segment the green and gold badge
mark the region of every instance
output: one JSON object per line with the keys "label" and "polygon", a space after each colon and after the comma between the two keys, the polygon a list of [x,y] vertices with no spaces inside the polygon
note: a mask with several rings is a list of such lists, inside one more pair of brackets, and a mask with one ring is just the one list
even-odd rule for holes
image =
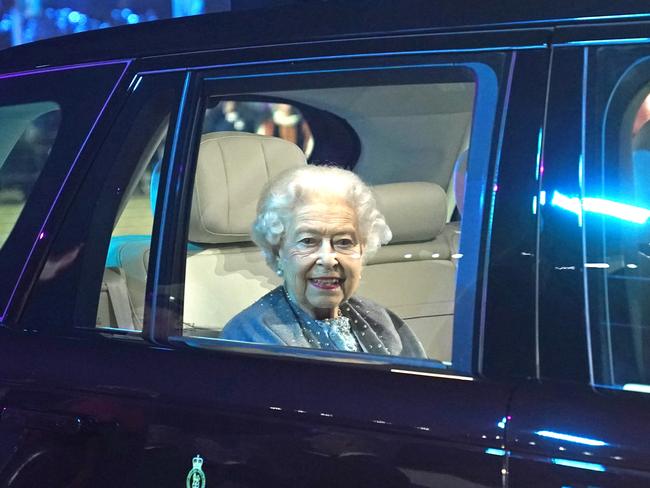
{"label": "green and gold badge", "polygon": [[186,488],[206,488],[206,478],[204,473],[202,470],[203,459],[198,455],[192,459],[193,468],[189,472],[186,479]]}

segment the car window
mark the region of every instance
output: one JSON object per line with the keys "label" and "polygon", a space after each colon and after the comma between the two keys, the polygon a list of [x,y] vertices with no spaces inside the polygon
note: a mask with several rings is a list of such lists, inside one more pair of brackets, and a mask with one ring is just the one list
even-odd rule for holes
{"label": "car window", "polygon": [[[51,225],[65,205],[66,198],[62,189],[74,184],[76,174],[84,164],[80,158],[116,86],[128,66],[127,61],[71,66],[0,75],[0,269],[4,278],[0,287],[1,321],[11,322],[12,303],[22,304],[22,295],[30,289],[33,275],[24,272],[29,263],[41,262],[54,236]],[[44,279],[51,280],[59,271],[71,254],[63,254],[45,262]],[[57,202],[62,204],[56,212]]]}
{"label": "car window", "polygon": [[141,175],[134,180],[130,186],[126,202],[112,232],[105,266],[97,312],[96,326],[140,331],[143,325],[144,305],[144,294],[156,201],[156,191],[151,190],[153,184],[155,189],[158,183],[160,167],[164,151],[168,114],[157,121],[160,125],[157,132],[151,136],[149,143],[137,157],[138,170],[136,174]]}
{"label": "car window", "polygon": [[[83,184],[74,195],[66,194],[73,202],[60,224],[50,252],[60,263],[55,273],[49,273],[47,265],[42,271],[22,315],[40,323],[44,313],[53,320],[57,312],[70,318],[58,321],[82,334],[97,332],[138,340],[142,329],[145,305],[145,289],[148,285],[149,259],[154,231],[158,184],[173,138],[168,136],[178,114],[183,79],[177,72],[143,76],[136,75],[124,89],[100,141],[93,144]],[[58,303],[56,310],[48,310],[47,303]]]}
{"label": "car window", "polygon": [[[189,223],[183,307],[183,336],[216,340],[215,344],[258,344],[428,359],[433,367],[453,364],[455,307],[470,294],[469,282],[476,283],[476,258],[481,223],[461,242],[461,220],[480,221],[481,183],[465,193],[466,181],[485,181],[497,92],[493,71],[488,70],[483,95],[477,95],[477,73],[469,69],[442,69],[434,73],[368,77],[364,83],[341,80],[298,89],[237,92],[236,98],[257,102],[257,113],[236,126],[238,111],[231,95],[220,96],[217,76],[205,101]],[[305,195],[280,208],[274,207],[256,222],[267,232],[280,222],[285,227],[267,242],[252,230],[261,191],[283,171],[335,167],[349,173],[313,173],[313,190],[295,190],[313,195],[345,183],[350,174],[363,180],[393,236],[371,254],[370,238],[363,225],[382,227],[378,221],[365,217],[366,201],[346,199],[342,208],[335,205],[307,212],[307,218],[300,221]],[[291,258],[300,255],[319,255],[327,245],[334,262],[329,271],[317,271],[313,261]],[[456,281],[467,255],[466,269],[472,279]],[[259,224],[274,213],[282,214],[277,223]],[[484,178],[466,178],[466,173],[471,167]],[[277,200],[289,199],[281,184]],[[282,131],[288,113],[292,131]],[[463,201],[456,203],[456,195],[471,195]],[[471,137],[478,123],[484,130]]]}
{"label": "car window", "polygon": [[635,47],[600,49],[592,55],[592,70],[612,68],[613,73],[606,77],[596,77],[589,87],[593,90],[597,82],[605,83],[609,77],[616,83],[606,95],[598,98],[594,90],[587,98],[594,104],[594,115],[586,125],[593,124],[593,135],[601,143],[585,167],[585,195],[581,198],[586,238],[585,268],[588,275],[589,314],[593,355],[594,381],[599,384],[650,392],[650,310],[648,298],[650,294],[650,160],[650,58],[638,54],[647,54],[647,49]]}
{"label": "car window", "polygon": [[[157,82],[147,80],[141,88],[144,93],[132,107],[134,112],[127,131],[120,127],[115,130],[120,133],[116,156],[120,163],[102,194],[108,208],[113,208],[115,221],[108,248],[97,308],[96,327],[142,331],[145,304],[144,300],[155,210],[162,162],[164,157],[169,123],[174,106],[174,90],[162,86],[157,89],[148,89]],[[133,171],[129,180],[125,179],[125,167]],[[121,195],[122,199],[114,200],[115,193]]]}
{"label": "car window", "polygon": [[0,131],[2,138],[0,145],[0,245],[5,242],[29,196],[36,181],[48,158],[57,135],[61,120],[61,108],[54,100],[5,106],[0,107]]}

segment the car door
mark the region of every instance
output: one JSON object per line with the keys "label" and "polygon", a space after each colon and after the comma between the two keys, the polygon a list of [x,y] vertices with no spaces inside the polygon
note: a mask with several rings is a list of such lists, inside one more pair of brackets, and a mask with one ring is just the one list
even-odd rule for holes
{"label": "car door", "polygon": [[646,284],[647,206],[642,126],[648,119],[644,103],[648,90],[648,44],[637,37],[638,29],[647,29],[647,24],[621,25],[559,29],[553,51],[549,93],[537,209],[540,213],[539,232],[537,362],[536,378],[522,384],[513,397],[507,444],[512,453],[509,468],[511,486],[645,486],[649,483],[648,445],[647,348]]}
{"label": "car door", "polygon": [[[71,256],[64,266],[33,280],[33,291],[15,306],[13,324],[2,347],[19,352],[5,378],[3,425],[11,427],[21,458],[11,456],[4,475],[16,486],[27,486],[39,477],[60,471],[56,460],[70,457],[70,452],[85,453],[77,471],[69,463],[61,484],[178,486],[189,482],[214,486],[461,486],[503,486],[507,472],[504,432],[509,420],[508,399],[517,378],[530,368],[530,342],[525,342],[502,361],[502,339],[513,331],[532,338],[532,317],[525,307],[510,312],[511,293],[529,300],[534,282],[528,253],[535,219],[508,188],[534,185],[548,58],[544,30],[523,39],[481,36],[345,43],[327,48],[336,53],[323,58],[314,46],[298,46],[278,54],[272,49],[247,50],[238,63],[238,52],[229,52],[226,67],[217,53],[185,57],[186,66],[177,66],[176,59],[136,62],[121,92],[128,100],[104,142],[87,156],[93,163],[55,229],[49,257]],[[191,334],[183,324],[186,262],[194,248],[187,236],[196,162],[206,107],[212,99],[283,92],[284,100],[313,89],[380,87],[479,82],[472,107],[471,138],[460,251],[451,361],[423,360],[251,344],[234,344],[201,334]],[[113,227],[127,212],[142,178],[160,182],[152,194],[155,215],[149,235],[119,234]],[[505,244],[507,235],[502,225],[515,215],[521,217],[522,239],[517,246],[490,247],[492,243]],[[506,271],[515,264],[524,268],[516,292],[504,286]],[[44,445],[52,446],[53,461],[43,465],[24,463]],[[142,292],[141,310],[137,308],[134,289]],[[516,129],[520,137],[504,137],[505,130]],[[160,163],[153,147],[163,147]],[[126,314],[119,296],[128,298]]]}

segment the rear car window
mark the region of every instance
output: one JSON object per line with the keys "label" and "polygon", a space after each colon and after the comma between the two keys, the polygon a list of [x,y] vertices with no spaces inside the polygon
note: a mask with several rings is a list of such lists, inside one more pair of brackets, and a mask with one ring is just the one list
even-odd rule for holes
{"label": "rear car window", "polygon": [[0,245],[4,244],[27,200],[48,158],[57,135],[61,120],[61,107],[54,101],[43,101],[34,103],[0,106]]}
{"label": "rear car window", "polygon": [[[54,236],[48,224],[65,208],[56,204],[67,200],[73,190],[63,191],[73,178],[75,168],[82,171],[81,155],[110,97],[129,64],[126,60],[101,63],[67,66],[0,75],[0,273],[3,277],[3,283],[0,287],[0,320],[6,323],[12,301],[22,302],[20,297],[32,286],[20,280],[29,276],[25,271],[30,262],[37,267]],[[40,279],[51,280],[79,250],[49,256]]]}
{"label": "rear car window", "polygon": [[[202,140],[199,152],[189,238],[191,247],[186,264],[184,334],[194,336],[221,337],[224,326],[240,312],[282,284],[284,280],[266,263],[262,254],[249,235],[255,211],[250,195],[259,193],[276,163],[269,151],[283,151],[283,166],[292,167],[293,143],[299,147],[309,165],[334,166],[352,170],[372,189],[393,235],[392,240],[364,263],[357,294],[395,313],[418,338],[429,358],[451,363],[452,331],[457,264],[459,260],[460,212],[451,220],[456,204],[454,197],[454,180],[464,180],[455,163],[466,158],[475,96],[475,83],[463,79],[457,82],[329,88],[312,90],[246,94],[247,99],[280,98],[284,103],[256,103],[256,116],[237,126],[240,108],[233,102],[215,97],[214,108],[206,110]],[[274,139],[235,137],[227,124],[229,120],[244,133],[277,137],[291,144],[273,145]],[[311,120],[314,126],[313,142],[300,137]],[[340,141],[347,140],[353,146],[358,138],[361,150],[345,150]],[[257,175],[251,174],[256,156],[265,161]],[[294,107],[298,104],[304,105],[307,119]],[[214,123],[214,113],[223,114],[220,125]],[[223,217],[230,220],[223,228],[218,220]],[[326,125],[330,130],[321,134],[316,129]],[[319,156],[310,158],[307,148]],[[222,185],[215,180],[223,174]]]}
{"label": "rear car window", "polygon": [[[482,98],[477,96],[476,75],[469,70],[441,69],[427,76],[369,76],[365,84],[342,80],[298,89],[244,92],[220,97],[218,91],[207,95],[190,212],[183,306],[183,336],[207,347],[238,344],[266,345],[395,356],[424,361],[432,367],[454,366],[454,354],[471,356],[454,321],[465,322],[456,312],[470,309],[460,303],[472,296],[469,285],[475,282],[475,263],[480,225],[469,225],[464,249],[461,245],[461,225],[465,218],[479,223],[482,187],[473,187],[465,193],[468,167],[482,175],[472,181],[485,181],[496,91],[496,80],[487,76]],[[373,253],[362,257],[363,264],[347,267],[342,263],[355,253],[332,240],[332,247],[340,258],[336,277],[321,280],[296,260],[271,258],[275,247],[265,248],[251,232],[264,185],[286,170],[325,166],[349,170],[367,184],[392,233],[392,239]],[[329,319],[318,318],[321,297],[338,294],[347,298],[340,302],[340,317]],[[361,278],[350,296],[347,286],[359,267]],[[297,238],[297,247],[311,246],[311,236]],[[485,130],[473,139],[470,135],[478,120]],[[255,100],[255,115],[242,116]],[[283,246],[290,238],[285,232],[276,246]],[[354,247],[358,234],[341,245]],[[285,313],[296,318],[296,327],[292,327]],[[324,178],[321,189],[336,184]],[[246,110],[233,100],[246,100]],[[260,328],[248,328],[256,320]],[[456,281],[464,267],[463,279]]]}

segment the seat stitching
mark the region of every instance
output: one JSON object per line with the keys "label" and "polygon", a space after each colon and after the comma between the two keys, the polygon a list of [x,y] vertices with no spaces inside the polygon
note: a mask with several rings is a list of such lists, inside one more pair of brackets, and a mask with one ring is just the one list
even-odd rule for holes
{"label": "seat stitching", "polygon": [[[195,178],[194,189],[194,193],[196,196],[199,221],[199,224],[203,231],[209,234],[209,232],[204,223],[203,213],[202,209],[200,192],[199,185],[196,184],[196,176],[198,176],[198,161],[197,163],[197,169]],[[201,141],[200,145],[199,154],[201,153],[201,147],[210,139],[206,139]]]}
{"label": "seat stitching", "polygon": [[230,187],[228,177],[228,171],[227,162],[221,144],[219,144],[219,148],[224,165],[224,175],[226,184],[227,214],[227,227],[229,231],[231,227],[230,220],[231,222],[231,216],[230,214],[231,210],[230,197],[230,193],[229,189]]}
{"label": "seat stitching", "polygon": [[267,156],[265,151],[263,142],[261,141],[260,140],[260,145],[263,156],[266,173],[267,179],[268,182],[270,179],[270,172],[269,170]]}

